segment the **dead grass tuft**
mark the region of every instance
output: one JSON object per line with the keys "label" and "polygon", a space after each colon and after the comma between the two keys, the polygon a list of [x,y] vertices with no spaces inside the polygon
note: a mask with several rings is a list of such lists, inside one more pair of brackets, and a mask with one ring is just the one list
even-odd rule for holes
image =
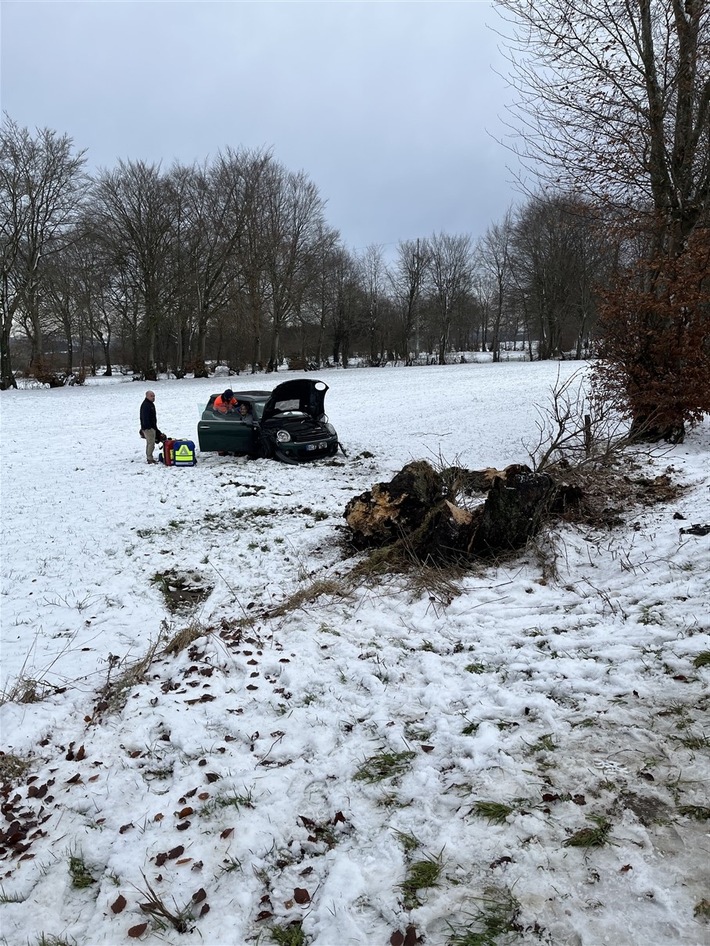
{"label": "dead grass tuft", "polygon": [[29,768],[30,764],[29,760],[13,754],[0,751],[0,783],[14,782],[21,778]]}
{"label": "dead grass tuft", "polygon": [[57,691],[57,687],[43,680],[32,677],[21,675],[4,689],[0,694],[0,706],[10,703],[30,704],[40,702]]}
{"label": "dead grass tuft", "polygon": [[194,641],[207,634],[207,631],[198,622],[194,622],[176,633],[165,646],[162,653],[168,656],[175,656],[187,649]]}
{"label": "dead grass tuft", "polygon": [[[106,683],[100,691],[94,710],[95,718],[105,714],[118,713],[124,708],[132,689],[145,680],[147,672],[153,663],[163,640],[166,627],[164,622],[162,629],[163,633],[152,643],[144,656],[132,662],[128,662],[110,654],[108,659],[109,667]],[[117,676],[113,677],[113,670],[124,666]]]}
{"label": "dead grass tuft", "polygon": [[351,593],[346,579],[318,579],[307,586],[294,593],[280,605],[269,611],[269,617],[279,617],[310,604],[314,603],[319,597],[326,596],[337,598],[349,598]]}

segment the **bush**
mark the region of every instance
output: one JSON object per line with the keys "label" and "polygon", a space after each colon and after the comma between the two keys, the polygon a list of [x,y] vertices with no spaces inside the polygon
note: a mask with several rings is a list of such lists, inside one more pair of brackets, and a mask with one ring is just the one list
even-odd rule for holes
{"label": "bush", "polygon": [[710,407],[710,228],[698,228],[678,257],[657,257],[641,264],[633,271],[621,273],[613,288],[603,296],[598,327],[598,362],[593,371],[593,385],[599,394],[624,408],[632,419],[631,434],[636,440],[681,442],[687,426],[699,422]]}

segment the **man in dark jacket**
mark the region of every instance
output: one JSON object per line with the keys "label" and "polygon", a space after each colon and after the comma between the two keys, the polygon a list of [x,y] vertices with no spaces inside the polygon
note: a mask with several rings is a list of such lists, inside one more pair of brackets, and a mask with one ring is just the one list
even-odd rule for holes
{"label": "man in dark jacket", "polygon": [[148,465],[157,463],[153,456],[156,440],[158,430],[157,425],[157,417],[155,405],[155,392],[148,390],[142,403],[140,409],[140,430],[141,436],[145,438],[146,446],[146,457]]}

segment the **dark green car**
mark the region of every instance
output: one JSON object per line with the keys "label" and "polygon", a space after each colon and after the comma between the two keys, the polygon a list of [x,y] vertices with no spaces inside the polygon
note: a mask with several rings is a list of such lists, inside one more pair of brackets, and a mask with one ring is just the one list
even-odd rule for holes
{"label": "dark green car", "polygon": [[273,458],[288,463],[297,463],[335,455],[341,446],[335,428],[329,423],[324,411],[324,401],[328,387],[324,382],[307,379],[285,381],[271,391],[257,390],[233,391],[233,398],[238,402],[225,411],[214,407],[221,395],[211,395],[198,424],[198,442],[201,451]]}

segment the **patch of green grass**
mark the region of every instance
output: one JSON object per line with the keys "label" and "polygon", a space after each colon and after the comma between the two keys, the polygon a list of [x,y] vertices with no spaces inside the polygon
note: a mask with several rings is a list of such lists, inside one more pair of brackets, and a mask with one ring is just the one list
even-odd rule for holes
{"label": "patch of green grass", "polygon": [[698,821],[710,820],[710,807],[698,805],[682,805],[677,808],[679,813]]}
{"label": "patch of green grass", "polygon": [[657,715],[660,717],[675,716],[681,716],[687,719],[688,713],[688,709],[682,702],[672,701],[665,709],[658,711]]}
{"label": "patch of green grass", "polygon": [[690,735],[682,737],[675,737],[680,744],[686,748],[693,750],[698,750],[710,748],[710,738],[704,733],[701,735]]}
{"label": "patch of green grass", "polygon": [[236,871],[243,872],[243,867],[241,862],[236,857],[231,857],[225,859],[220,869],[224,873],[228,873]]}
{"label": "patch of green grass", "polygon": [[380,807],[387,809],[402,809],[408,807],[412,804],[411,800],[407,801],[403,800],[402,797],[395,792],[387,792],[378,798],[376,804]]}
{"label": "patch of green grass", "polygon": [[489,822],[497,824],[503,824],[509,815],[513,813],[514,809],[510,806],[503,803],[492,801],[477,801],[473,806],[470,813],[486,818]]}
{"label": "patch of green grass", "polygon": [[69,871],[71,878],[72,887],[78,889],[82,889],[93,885],[96,881],[87,866],[82,855],[74,853],[69,855]]}
{"label": "patch of green grass", "polygon": [[166,765],[158,768],[148,769],[145,772],[145,778],[149,777],[154,780],[163,780],[172,778],[174,769],[172,765]]}
{"label": "patch of green grass", "polygon": [[590,816],[590,820],[594,822],[595,826],[581,829],[563,842],[563,847],[601,847],[609,843],[609,836],[613,825],[607,819],[602,816]]}
{"label": "patch of green grass", "polygon": [[706,899],[703,899],[696,904],[694,908],[694,916],[698,917],[702,919],[710,920],[710,900]]}
{"label": "patch of green grass", "polygon": [[274,942],[280,946],[305,946],[306,942],[305,934],[302,928],[301,921],[297,921],[288,925],[280,926],[274,926],[269,930]]}
{"label": "patch of green grass", "polygon": [[554,751],[557,747],[554,741],[551,733],[543,735],[536,743],[531,746],[531,752],[550,751]]}
{"label": "patch of green grass", "polygon": [[250,809],[254,809],[253,790],[245,790],[243,794],[234,791],[230,793],[217,795],[215,798],[207,802],[200,812],[201,816],[211,816],[217,809],[234,808],[238,812],[243,808]]}
{"label": "patch of green grass", "polygon": [[646,626],[651,625],[662,625],[665,620],[663,613],[657,610],[661,602],[650,605],[645,605],[641,607],[641,614],[639,618],[639,623]]}
{"label": "patch of green grass", "polygon": [[415,756],[414,751],[404,751],[399,753],[383,752],[364,761],[354,776],[355,780],[360,780],[370,783],[375,783],[404,773]]}
{"label": "patch of green grass", "polygon": [[485,673],[486,669],[485,665],[479,662],[474,662],[465,666],[464,669],[467,672],[473,674],[480,674]]}
{"label": "patch of green grass", "polygon": [[597,720],[588,717],[583,719],[577,723],[571,724],[582,728],[592,728],[597,725]]}
{"label": "patch of green grass", "polygon": [[463,729],[461,734],[468,735],[475,735],[478,730],[480,726],[480,723],[476,721],[469,721]]}
{"label": "patch of green grass", "polygon": [[403,904],[406,909],[411,910],[421,905],[417,891],[433,887],[437,885],[441,872],[441,864],[438,859],[426,858],[426,859],[414,862],[409,865],[404,882],[400,886],[403,892]]}
{"label": "patch of green grass", "polygon": [[404,736],[409,741],[425,742],[431,738],[432,732],[431,730],[420,728],[412,724],[406,724],[404,730]]}
{"label": "patch of green grass", "polygon": [[7,903],[20,903],[25,901],[27,897],[20,894],[6,894],[3,888],[0,885],[0,904]]}
{"label": "patch of green grass", "polygon": [[693,667],[697,669],[706,666],[710,666],[710,651],[702,651],[694,658],[693,663]]}
{"label": "patch of green grass", "polygon": [[[483,906],[472,918],[468,925],[449,926],[451,935],[447,942],[449,946],[498,946],[502,942],[508,941],[509,935],[521,932],[518,920],[520,913],[519,903],[509,894],[505,893],[482,901]],[[504,936],[507,940],[500,940]]]}
{"label": "patch of green grass", "polygon": [[76,940],[50,934],[40,933],[35,942],[35,946],[76,946]]}
{"label": "patch of green grass", "polygon": [[166,921],[179,933],[185,933],[191,930],[194,919],[190,903],[179,910],[168,907],[164,900],[151,885],[145,874],[141,871],[146,889],[136,888],[144,899],[139,905],[142,912],[146,913],[158,924],[161,929],[166,929]]}
{"label": "patch of green grass", "polygon": [[419,841],[413,835],[393,829],[395,834],[402,845],[405,852],[410,853],[419,847]]}

